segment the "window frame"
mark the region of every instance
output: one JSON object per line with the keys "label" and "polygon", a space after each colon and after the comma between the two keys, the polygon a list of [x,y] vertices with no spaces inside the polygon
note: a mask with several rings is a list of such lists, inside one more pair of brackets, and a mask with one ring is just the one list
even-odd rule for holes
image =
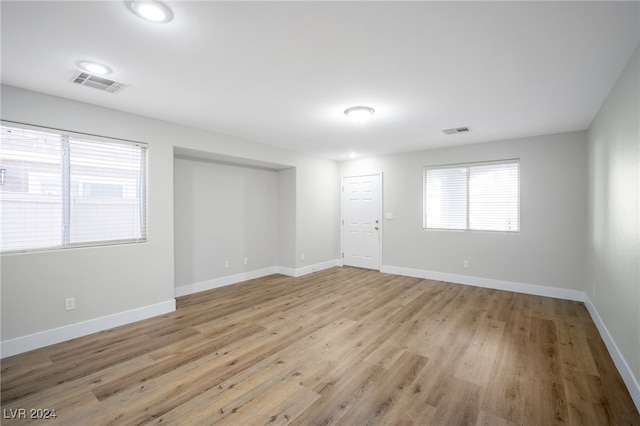
{"label": "window frame", "polygon": [[[60,226],[62,236],[58,245],[31,248],[11,249],[0,252],[0,256],[18,254],[53,251],[82,248],[101,247],[120,245],[139,244],[148,242],[148,212],[149,206],[148,202],[149,190],[148,186],[149,160],[149,144],[131,140],[97,135],[7,120],[0,120],[1,126],[19,129],[32,130],[59,136],[61,141],[61,154],[62,160],[60,165],[62,201],[61,212],[62,218]],[[127,145],[139,147],[143,153],[141,160],[140,181],[139,185],[140,237],[118,239],[89,241],[85,242],[70,242],[68,238],[71,234],[69,208],[72,194],[71,190],[70,155],[68,151],[68,142],[71,138],[89,142],[94,142],[104,144]]]}
{"label": "window frame", "polygon": [[[423,167],[422,181],[423,185],[422,195],[423,199],[423,223],[422,227],[424,231],[437,231],[495,233],[511,235],[518,235],[521,231],[521,175],[520,158],[511,158],[508,159],[460,163],[442,164],[426,166]],[[471,199],[469,191],[470,173],[470,168],[495,165],[502,164],[517,164],[517,230],[476,229],[470,229],[470,211]],[[433,170],[460,169],[467,168],[466,190],[467,194],[466,199],[466,228],[436,228],[427,226],[427,175],[428,171]]]}

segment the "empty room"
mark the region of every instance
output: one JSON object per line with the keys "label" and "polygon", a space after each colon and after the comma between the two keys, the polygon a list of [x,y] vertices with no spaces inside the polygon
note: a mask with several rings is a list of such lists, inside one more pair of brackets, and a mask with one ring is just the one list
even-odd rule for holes
{"label": "empty room", "polygon": [[429,1],[0,1],[0,365],[1,423],[84,425],[264,425],[640,425],[640,1],[433,2]]}

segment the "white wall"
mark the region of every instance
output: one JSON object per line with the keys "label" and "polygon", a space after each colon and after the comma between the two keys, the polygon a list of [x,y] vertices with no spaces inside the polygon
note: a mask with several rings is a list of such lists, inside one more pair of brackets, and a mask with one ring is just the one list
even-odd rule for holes
{"label": "white wall", "polygon": [[[394,214],[394,220],[383,220],[383,263],[386,267],[403,268],[581,291],[584,280],[584,252],[586,221],[586,132],[576,132],[514,140],[502,141],[374,158],[339,162],[339,173],[343,176],[383,171],[383,212]],[[521,213],[520,234],[423,230],[423,166],[507,159],[520,158]],[[462,268],[465,259],[470,260],[470,269]]]}
{"label": "white wall", "polygon": [[[163,129],[152,121],[131,115],[10,87],[2,86],[1,107],[2,119],[150,143],[149,155],[148,242],[143,244],[71,249],[0,256],[2,356],[10,354],[17,348],[30,348],[34,341],[53,342],[49,336],[36,336],[21,346],[21,339],[5,345],[8,341],[117,314],[161,304],[164,310],[170,310],[174,304],[173,273],[173,220],[172,187],[173,150],[163,134]],[[76,310],[65,311],[65,299],[69,297],[76,297]],[[60,330],[63,336],[73,335],[64,332]]]}
{"label": "white wall", "polygon": [[[339,179],[336,162],[307,161],[301,162],[296,171],[297,176],[296,207],[296,247],[297,253],[295,265],[299,269],[303,269],[308,272],[315,269],[314,265],[324,262],[325,258],[318,254],[323,253],[335,253],[334,259],[338,261],[340,245],[339,235],[340,205]],[[329,229],[333,229],[331,236],[325,234]],[[331,178],[327,178],[330,174],[334,174]],[[305,257],[303,261],[301,257],[303,253]]]}
{"label": "white wall", "polygon": [[[338,186],[337,166],[334,162],[227,136],[8,86],[1,86],[1,119],[85,133],[149,143],[149,198],[148,243],[128,246],[116,246],[0,256],[2,356],[54,342],[59,338],[68,338],[114,324],[113,316],[130,320],[138,319],[142,315],[157,312],[146,308],[160,304],[165,312],[174,302],[174,228],[173,181],[174,153],[175,148],[288,166],[296,170],[285,178],[295,177],[295,183],[288,182],[288,187],[297,190],[296,194],[273,194],[276,198],[288,202],[290,223],[278,221],[278,227],[289,227],[273,252],[285,257],[277,260],[287,265],[296,265],[301,253],[293,251],[304,246],[307,265],[329,264],[337,262],[338,252],[339,194],[326,188]],[[64,300],[68,297],[76,297],[76,311],[64,311]],[[121,316],[134,310],[136,315]]]}
{"label": "white wall", "polygon": [[[383,172],[383,212],[394,213],[394,220],[383,220],[383,268],[402,271],[425,271],[463,282],[493,285],[493,280],[502,280],[515,290],[531,290],[531,286],[510,285],[521,283],[539,286],[534,292],[586,301],[587,306],[636,404],[640,408],[640,56],[638,47],[587,131],[544,136],[341,162],[338,169],[341,176]],[[502,159],[521,158],[521,232],[517,235],[481,232],[426,231],[422,229],[422,170],[423,166]],[[470,259],[470,269],[463,268],[463,259]]]}
{"label": "white wall", "polygon": [[590,126],[588,133],[589,159],[589,215],[588,220],[586,292],[635,378],[635,392],[636,404],[640,407],[640,307],[640,103],[640,62],[638,48],[629,62]]}
{"label": "white wall", "polygon": [[[174,197],[175,283],[176,287],[203,282],[226,276],[244,273],[278,265],[278,232],[278,171],[192,159],[176,158],[174,165]],[[229,267],[225,267],[225,261],[229,261]],[[243,264],[246,257],[249,264]]]}
{"label": "white wall", "polygon": [[285,268],[295,269],[296,263],[296,229],[290,225],[296,223],[296,168],[289,168],[278,171],[278,265]]}

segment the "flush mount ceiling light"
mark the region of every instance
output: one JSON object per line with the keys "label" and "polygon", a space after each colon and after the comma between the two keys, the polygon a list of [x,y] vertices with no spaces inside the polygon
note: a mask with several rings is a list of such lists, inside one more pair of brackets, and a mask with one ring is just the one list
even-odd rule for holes
{"label": "flush mount ceiling light", "polygon": [[371,116],[374,112],[373,108],[366,106],[355,106],[349,108],[344,111],[344,114],[352,121],[356,123],[363,123],[367,121]]}
{"label": "flush mount ceiling light", "polygon": [[172,12],[167,6],[160,2],[151,0],[143,1],[140,0],[130,1],[130,7],[133,12],[140,17],[151,22],[158,23],[166,23],[172,20],[173,16]]}
{"label": "flush mount ceiling light", "polygon": [[82,61],[77,64],[81,69],[92,74],[99,75],[108,75],[113,71],[109,67],[95,62],[89,61]]}

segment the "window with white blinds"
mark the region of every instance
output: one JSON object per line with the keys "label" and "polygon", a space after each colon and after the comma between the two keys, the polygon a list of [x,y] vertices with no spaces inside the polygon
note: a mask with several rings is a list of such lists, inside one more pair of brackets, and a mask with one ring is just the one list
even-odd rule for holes
{"label": "window with white blinds", "polygon": [[492,162],[428,167],[424,169],[424,229],[470,230],[519,232],[519,159]]}
{"label": "window with white blinds", "polygon": [[0,128],[0,213],[1,217],[0,240],[0,252],[5,253],[93,245],[138,242],[146,241],[146,145],[142,144],[59,132],[36,128],[13,127],[3,124]]}

